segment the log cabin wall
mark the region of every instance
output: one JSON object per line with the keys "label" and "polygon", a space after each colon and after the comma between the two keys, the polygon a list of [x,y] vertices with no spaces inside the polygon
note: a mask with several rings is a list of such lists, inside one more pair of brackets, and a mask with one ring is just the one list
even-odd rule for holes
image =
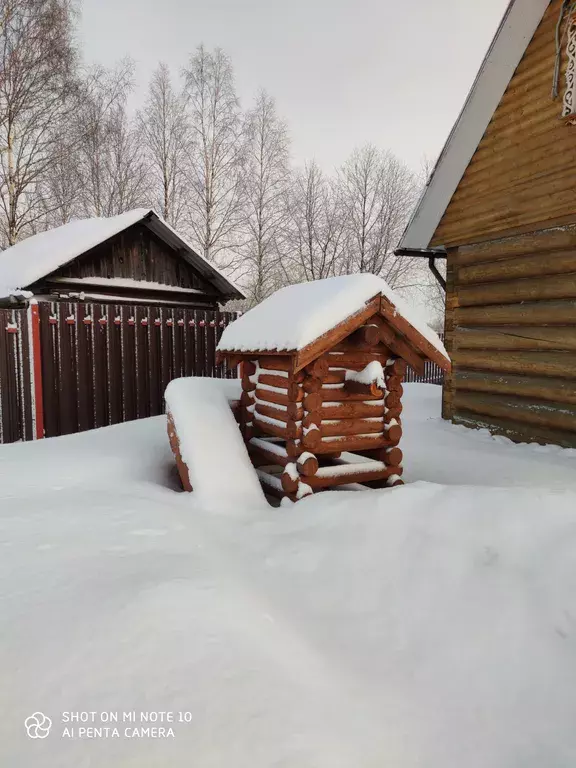
{"label": "log cabin wall", "polygon": [[487,427],[492,431],[519,441],[551,442],[568,447],[576,447],[576,225],[454,249],[449,254],[446,323],[446,344],[453,361],[452,373],[445,378],[443,416],[466,426]]}
{"label": "log cabin wall", "polygon": [[86,278],[90,277],[117,278],[129,278],[140,281],[155,282],[186,289],[192,288],[202,290],[209,294],[216,294],[215,289],[194,270],[190,265],[143,224],[136,224],[93,249],[71,263],[54,272],[50,277]]}
{"label": "log cabin wall", "polygon": [[431,241],[431,246],[443,245],[449,247],[495,239],[518,233],[550,228],[555,224],[576,223],[576,126],[567,126],[561,118],[566,64],[565,37],[562,47],[562,66],[559,78],[559,97],[554,101],[551,96],[556,53],[555,30],[562,4],[561,0],[553,0],[546,11],[487,128]]}
{"label": "log cabin wall", "polygon": [[563,44],[558,99],[552,100],[551,93],[555,60],[555,31],[562,0],[551,1],[431,241],[432,246],[444,245],[448,250],[445,343],[453,363],[452,372],[444,378],[443,417],[471,427],[484,427],[517,441],[551,442],[576,447],[576,126],[568,126],[561,118],[566,64],[565,37]]}

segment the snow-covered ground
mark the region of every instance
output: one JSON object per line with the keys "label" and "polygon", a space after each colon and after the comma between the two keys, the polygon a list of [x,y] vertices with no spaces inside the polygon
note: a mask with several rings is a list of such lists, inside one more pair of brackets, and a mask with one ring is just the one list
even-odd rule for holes
{"label": "snow-covered ground", "polygon": [[[430,385],[407,385],[403,445],[409,485],[385,491],[323,493],[289,508],[202,509],[193,495],[180,493],[163,417],[45,442],[0,447],[0,766],[174,768],[267,768],[271,766],[435,768],[573,768],[576,754],[576,451],[518,445],[450,425],[438,419],[440,390]],[[137,738],[133,729],[163,724],[139,723],[140,713],[174,712],[173,738]],[[23,721],[37,711],[53,719],[52,730],[45,739],[28,739]],[[78,727],[118,728],[119,737],[78,737]],[[63,713],[94,712],[95,723],[63,723]],[[101,722],[102,713],[118,713],[120,722]],[[136,721],[121,722],[123,713],[135,712]]]}

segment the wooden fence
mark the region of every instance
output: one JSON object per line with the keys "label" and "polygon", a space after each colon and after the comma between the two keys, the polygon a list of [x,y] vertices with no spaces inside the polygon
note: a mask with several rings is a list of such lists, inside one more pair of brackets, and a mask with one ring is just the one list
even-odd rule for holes
{"label": "wooden fence", "polygon": [[[169,381],[182,376],[235,377],[237,372],[215,362],[217,344],[224,327],[236,318],[236,313],[151,307],[147,306],[41,302],[24,309],[0,309],[0,443],[63,435],[164,413],[163,393]],[[409,368],[405,380],[440,384],[444,381],[442,371],[432,363],[426,363],[425,374],[419,375]]]}
{"label": "wooden fence", "polygon": [[236,318],[236,313],[126,305],[107,305],[88,303],[66,303],[54,304],[41,302],[26,309],[0,310],[0,443],[63,435],[164,413],[163,393],[169,381],[180,376],[202,376],[233,377],[237,372],[215,362],[216,347],[224,327]]}

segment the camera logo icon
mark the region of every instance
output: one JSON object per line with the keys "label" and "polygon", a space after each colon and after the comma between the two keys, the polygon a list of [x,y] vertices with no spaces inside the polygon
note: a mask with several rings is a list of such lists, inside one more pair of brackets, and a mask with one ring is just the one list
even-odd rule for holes
{"label": "camera logo icon", "polygon": [[28,737],[32,739],[43,739],[48,736],[52,725],[51,719],[47,716],[40,712],[36,712],[24,720]]}

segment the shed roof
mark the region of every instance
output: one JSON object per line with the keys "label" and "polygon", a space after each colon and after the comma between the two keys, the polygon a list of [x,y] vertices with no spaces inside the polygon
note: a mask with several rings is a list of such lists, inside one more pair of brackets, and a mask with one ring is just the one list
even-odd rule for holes
{"label": "shed roof", "polygon": [[140,208],[109,218],[94,218],[75,220],[56,228],[31,236],[0,253],[0,299],[19,292],[95,247],[137,223],[143,223],[163,241],[170,246],[216,288],[223,298],[244,298],[243,293],[212,264],[194,250],[191,245],[151,209]]}
{"label": "shed roof", "polygon": [[438,225],[472,158],[497,107],[551,0],[511,0],[465,102],[404,233],[399,244],[399,248],[423,249],[429,246]]}
{"label": "shed roof", "polygon": [[424,322],[419,313],[394,292],[382,278],[367,273],[341,276],[289,286],[278,291],[225,328],[217,350],[222,353],[284,353],[288,354],[301,353],[313,346],[319,356],[324,350],[320,340],[326,336],[328,348],[332,340],[327,334],[342,325],[343,338],[350,333],[349,322],[356,318],[359,325],[381,310],[380,297],[385,300],[390,311],[386,315],[387,320],[404,335],[399,326],[410,327],[414,338],[421,340],[420,348],[434,350],[445,362],[449,360],[446,350],[436,333]]}

